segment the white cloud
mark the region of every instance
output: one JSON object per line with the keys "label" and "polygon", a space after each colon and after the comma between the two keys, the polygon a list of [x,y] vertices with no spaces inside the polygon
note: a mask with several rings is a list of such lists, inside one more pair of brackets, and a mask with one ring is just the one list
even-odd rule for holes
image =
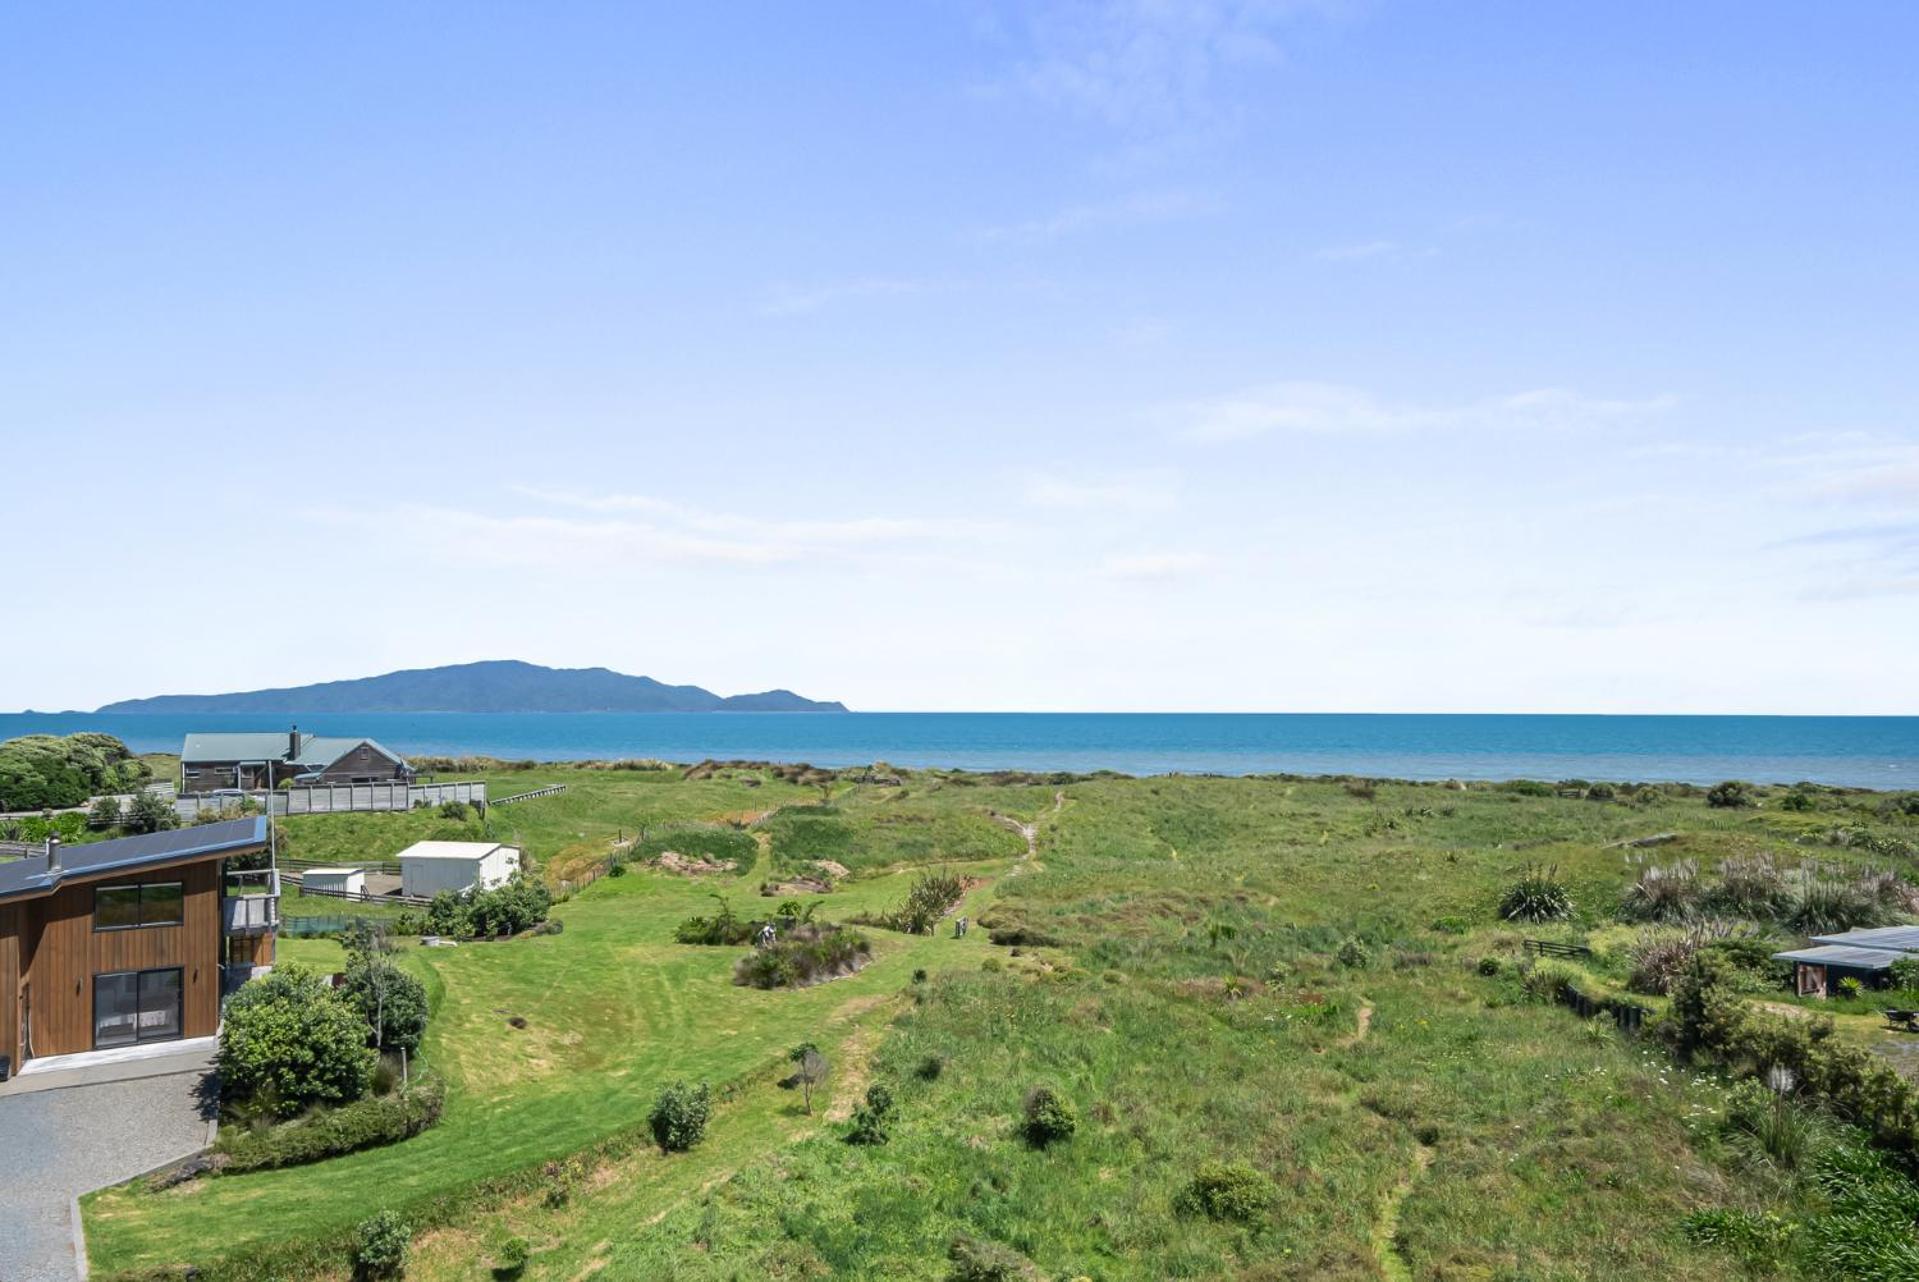
{"label": "white cloud", "polygon": [[1186,434],[1195,439],[1219,441],[1250,438],[1274,432],[1329,434],[1385,433],[1442,429],[1547,430],[1636,417],[1664,411],[1677,402],[1670,395],[1634,400],[1592,398],[1564,389],[1536,389],[1458,405],[1389,404],[1358,388],[1317,382],[1285,382],[1185,407],[1180,413],[1186,424]]}
{"label": "white cloud", "polygon": [[1001,528],[992,522],[961,518],[867,516],[826,519],[791,519],[703,509],[647,495],[612,493],[598,494],[515,485],[514,491],[549,505],[592,512],[642,512],[655,517],[659,523],[703,534],[734,537],[778,544],[819,545],[887,545],[912,540],[964,539],[998,534]]}
{"label": "white cloud", "polygon": [[1105,577],[1125,581],[1175,581],[1193,578],[1208,571],[1214,565],[1211,558],[1200,554],[1168,552],[1161,552],[1107,558],[1100,570]]}
{"label": "white cloud", "polygon": [[1404,256],[1411,253],[1430,255],[1432,250],[1412,251],[1398,241],[1387,239],[1368,241],[1322,248],[1312,254],[1312,258],[1323,261],[1351,261]]}

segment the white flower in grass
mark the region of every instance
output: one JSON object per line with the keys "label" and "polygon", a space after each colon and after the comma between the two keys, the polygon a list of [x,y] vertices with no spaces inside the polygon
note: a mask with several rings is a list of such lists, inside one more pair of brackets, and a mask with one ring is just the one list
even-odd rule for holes
{"label": "white flower in grass", "polygon": [[1766,1076],[1766,1084],[1775,1094],[1783,1096],[1792,1092],[1797,1084],[1797,1079],[1791,1069],[1783,1065],[1773,1065],[1768,1070]]}

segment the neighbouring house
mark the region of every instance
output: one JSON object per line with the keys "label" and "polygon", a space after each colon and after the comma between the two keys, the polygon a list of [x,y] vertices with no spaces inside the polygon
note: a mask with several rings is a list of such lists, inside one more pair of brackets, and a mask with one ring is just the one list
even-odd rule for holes
{"label": "neighbouring house", "polygon": [[429,898],[442,891],[462,892],[471,889],[492,889],[510,880],[521,868],[521,851],[516,847],[490,842],[421,841],[400,852],[398,858],[401,868],[403,895]]}
{"label": "neighbouring house", "polygon": [[1919,925],[1860,929],[1810,937],[1808,947],[1774,954],[1774,959],[1791,962],[1795,968],[1795,989],[1800,996],[1826,997],[1836,990],[1841,980],[1855,977],[1863,987],[1883,987],[1889,982],[1891,964],[1905,957],[1919,957]]}
{"label": "neighbouring house", "polygon": [[366,874],[364,869],[351,867],[318,867],[307,869],[301,874],[299,880],[302,893],[346,897],[363,897],[366,893]]}
{"label": "neighbouring house", "polygon": [[36,1060],[165,1040],[207,1037],[217,1032],[223,992],[273,963],[279,918],[277,873],[270,867],[229,872],[227,862],[268,850],[267,820],[253,817],[96,843],[64,845],[54,839],[39,853],[0,863],[0,1056],[9,1074]]}
{"label": "neighbouring house", "polygon": [[321,785],[411,781],[414,771],[403,758],[369,738],[326,736],[301,733],[295,725],[286,732],[224,732],[187,734],[181,750],[180,792],[201,793],[224,789],[272,789],[284,782]]}

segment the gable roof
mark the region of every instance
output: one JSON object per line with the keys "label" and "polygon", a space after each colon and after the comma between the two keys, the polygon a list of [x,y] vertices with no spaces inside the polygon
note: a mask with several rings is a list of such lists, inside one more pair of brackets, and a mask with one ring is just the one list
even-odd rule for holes
{"label": "gable roof", "polygon": [[399,853],[398,860],[417,859],[481,859],[502,848],[517,849],[498,842],[475,842],[440,840],[424,840],[415,843]]}
{"label": "gable roof", "polygon": [[59,848],[59,868],[50,871],[44,858],[31,857],[0,863],[0,898],[46,892],[69,880],[87,878],[145,867],[263,847],[267,844],[267,819],[262,815],[191,827]]}
{"label": "gable roof", "polygon": [[300,746],[297,752],[289,752],[291,736],[289,732],[212,732],[186,734],[181,752],[182,763],[209,762],[282,762],[309,769],[325,769],[363,744],[370,746],[393,761],[404,764],[404,759],[370,738],[299,734]]}

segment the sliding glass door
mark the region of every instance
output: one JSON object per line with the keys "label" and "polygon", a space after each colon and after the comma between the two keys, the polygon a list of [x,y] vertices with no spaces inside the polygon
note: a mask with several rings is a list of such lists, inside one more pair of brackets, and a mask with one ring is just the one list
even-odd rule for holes
{"label": "sliding glass door", "polygon": [[182,1028],[182,969],[169,969],[99,974],[94,977],[94,1047],[102,1049],[181,1037]]}

